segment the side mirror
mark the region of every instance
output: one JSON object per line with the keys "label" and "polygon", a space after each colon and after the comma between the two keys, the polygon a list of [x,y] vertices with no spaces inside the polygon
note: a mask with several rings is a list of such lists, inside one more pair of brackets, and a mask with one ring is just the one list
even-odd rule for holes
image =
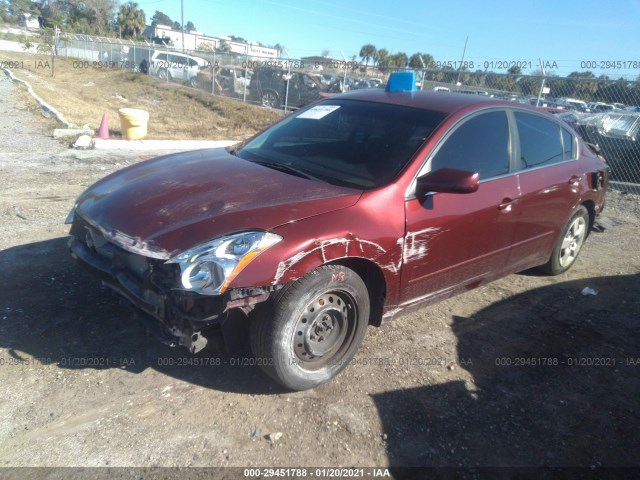
{"label": "side mirror", "polygon": [[478,190],[479,184],[479,174],[476,172],[447,168],[443,168],[428,173],[417,178],[416,187],[416,196],[420,197],[425,195],[430,192],[452,193],[465,194],[472,193]]}

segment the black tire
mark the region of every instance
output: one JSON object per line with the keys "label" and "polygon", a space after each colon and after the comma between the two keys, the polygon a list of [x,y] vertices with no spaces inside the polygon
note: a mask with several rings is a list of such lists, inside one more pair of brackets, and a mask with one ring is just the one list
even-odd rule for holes
{"label": "black tire", "polygon": [[168,71],[164,69],[160,69],[157,74],[159,79],[164,80],[166,80],[168,75]]}
{"label": "black tire", "polygon": [[191,87],[196,88],[200,87],[199,86],[199,81],[197,76],[194,76],[190,78],[188,83]]}
{"label": "black tire", "polygon": [[548,262],[540,268],[542,271],[550,275],[558,275],[568,270],[574,264],[585,241],[589,233],[590,227],[590,221],[588,209],[581,204],[573,213],[566,224],[557,240],[550,258]]}
{"label": "black tire", "polygon": [[262,93],[261,100],[262,105],[268,107],[275,108],[279,108],[280,102],[278,95],[275,91],[267,90]]}
{"label": "black tire", "polygon": [[355,272],[345,267],[334,265],[320,267],[310,272],[302,278],[285,286],[272,300],[268,314],[253,317],[250,329],[250,342],[256,362],[270,376],[279,383],[292,390],[303,390],[315,387],[332,379],[347,365],[357,352],[365,335],[369,319],[370,305],[367,287]]}

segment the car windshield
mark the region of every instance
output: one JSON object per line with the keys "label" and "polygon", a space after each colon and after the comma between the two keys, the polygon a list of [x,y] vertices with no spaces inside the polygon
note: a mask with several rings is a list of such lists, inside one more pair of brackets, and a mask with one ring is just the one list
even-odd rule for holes
{"label": "car windshield", "polygon": [[241,158],[285,171],[285,166],[311,177],[337,185],[363,189],[373,188],[386,184],[395,178],[433,131],[445,117],[445,113],[389,104],[350,100],[329,99],[293,115],[259,135],[234,153]]}

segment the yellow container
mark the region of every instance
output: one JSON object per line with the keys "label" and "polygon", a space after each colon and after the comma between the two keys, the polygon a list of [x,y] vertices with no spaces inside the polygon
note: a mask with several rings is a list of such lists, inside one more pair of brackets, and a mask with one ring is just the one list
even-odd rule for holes
{"label": "yellow container", "polygon": [[127,108],[123,108],[118,111],[120,116],[122,135],[129,140],[138,140],[144,138],[147,134],[147,128],[149,116],[149,112],[139,109]]}

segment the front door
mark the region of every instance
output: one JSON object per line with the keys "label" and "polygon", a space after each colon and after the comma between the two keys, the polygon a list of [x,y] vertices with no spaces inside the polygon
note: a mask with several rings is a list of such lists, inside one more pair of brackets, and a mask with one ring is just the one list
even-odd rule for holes
{"label": "front door", "polygon": [[407,200],[405,205],[406,219],[402,276],[403,304],[410,304],[445,298],[455,293],[498,277],[505,268],[514,232],[519,192],[517,175],[512,174],[511,147],[509,125],[505,110],[494,110],[474,115],[457,124],[429,161],[426,169],[433,171],[443,168],[455,168],[479,173],[481,182],[477,191],[470,194],[439,193]]}

